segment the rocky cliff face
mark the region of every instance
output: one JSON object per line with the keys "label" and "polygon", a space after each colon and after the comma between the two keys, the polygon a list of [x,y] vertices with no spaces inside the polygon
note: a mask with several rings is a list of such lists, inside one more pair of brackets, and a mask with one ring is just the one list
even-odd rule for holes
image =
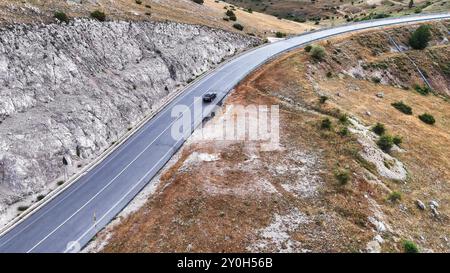
{"label": "rocky cliff face", "polygon": [[100,154],[167,96],[196,76],[201,74],[234,54],[257,44],[257,40],[240,35],[205,27],[172,23],[142,22],[138,23],[116,22],[101,23],[88,20],[77,20],[68,25],[23,25],[0,29],[0,210],[27,195],[43,190],[51,182],[64,176],[63,156],[68,157],[71,172]]}

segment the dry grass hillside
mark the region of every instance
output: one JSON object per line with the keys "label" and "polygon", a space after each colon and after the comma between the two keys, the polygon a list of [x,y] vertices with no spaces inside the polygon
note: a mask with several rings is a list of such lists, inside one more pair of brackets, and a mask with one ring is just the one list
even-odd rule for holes
{"label": "dry grass hillside", "polygon": [[[166,20],[184,23],[205,25],[232,31],[239,31],[232,27],[234,22],[224,21],[225,11],[223,3],[217,3],[213,0],[206,0],[203,5],[197,4],[190,0],[144,0],[140,1],[130,0],[92,0],[84,1],[70,0],[66,1],[54,0],[25,0],[21,1],[5,0],[0,0],[0,24],[42,22],[46,23],[54,21],[54,13],[58,11],[63,11],[70,17],[89,17],[90,13],[95,10],[99,10],[105,12],[108,20],[118,19],[136,21],[151,20],[162,21]],[[314,28],[308,25],[286,20],[280,20],[273,16],[257,13],[250,13],[237,11],[238,22],[244,25],[244,32],[255,34],[261,36],[269,36],[278,31],[295,34]]]}
{"label": "dry grass hillside", "polygon": [[349,21],[364,19],[368,19],[377,15],[387,15],[394,16],[417,13],[450,11],[450,2],[446,0],[414,0],[412,6],[409,6],[410,0],[361,0],[357,1],[349,0],[280,0],[276,1],[266,0],[226,0],[226,2],[248,9],[273,15],[278,17],[301,22],[308,22],[312,23],[319,21],[317,24],[324,25],[329,25],[342,23]]}
{"label": "dry grass hillside", "polygon": [[[197,141],[194,137],[189,140],[172,166],[164,171],[155,192],[143,207],[100,234],[97,240],[109,238],[103,252],[165,252],[176,251],[209,252],[213,251],[340,252],[402,252],[406,251],[437,252],[450,252],[450,103],[448,99],[449,77],[443,64],[448,64],[448,32],[450,23],[433,23],[433,42],[424,52],[407,49],[402,53],[395,52],[387,40],[387,33],[403,45],[414,26],[367,32],[333,39],[322,43],[326,53],[319,62],[303,49],[290,53],[258,70],[241,83],[226,101],[225,106],[258,104],[267,105],[280,105],[280,147],[267,151],[256,141]],[[416,83],[420,83],[413,65],[405,60],[405,54],[418,61],[426,73],[433,76],[434,94],[422,95],[409,87]],[[370,130],[377,123],[385,124],[386,134],[401,137],[403,141],[385,153],[376,143],[381,138]],[[205,130],[234,114],[232,108],[210,120]],[[412,107],[413,115],[403,114],[390,104],[401,101]],[[437,122],[433,125],[424,124],[417,116],[425,112],[433,115]],[[376,74],[381,80],[373,80]],[[382,62],[387,65],[374,65]]]}

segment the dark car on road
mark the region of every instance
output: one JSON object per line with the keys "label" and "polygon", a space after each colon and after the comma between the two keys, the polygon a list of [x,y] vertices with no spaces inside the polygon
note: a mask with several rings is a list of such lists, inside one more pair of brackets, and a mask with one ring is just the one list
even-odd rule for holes
{"label": "dark car on road", "polygon": [[217,94],[215,93],[208,93],[204,95],[203,98],[203,102],[208,103],[212,102],[217,96]]}

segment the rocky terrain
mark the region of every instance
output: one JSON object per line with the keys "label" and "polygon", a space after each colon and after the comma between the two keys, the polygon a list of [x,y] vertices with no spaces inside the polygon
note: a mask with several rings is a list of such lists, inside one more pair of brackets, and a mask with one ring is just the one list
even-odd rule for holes
{"label": "rocky terrain", "polygon": [[259,40],[251,37],[201,26],[175,23],[141,22],[101,22],[82,19],[77,19],[68,24],[39,24],[6,26],[0,29],[0,211],[27,195],[39,192],[46,193],[49,186],[66,179],[95,158],[135,125],[141,119],[152,112],[165,98],[211,68],[235,54],[258,44]]}
{"label": "rocky terrain", "polygon": [[[346,35],[318,43],[325,52],[320,58],[314,56],[315,50],[300,49],[282,56],[247,77],[227,99],[221,112],[206,124],[202,135],[211,135],[218,124],[233,117],[233,105],[280,105],[280,146],[269,151],[263,149],[260,141],[247,139],[235,141],[199,140],[192,136],[158,179],[159,183],[152,183],[152,194],[139,198],[141,207],[119,216],[115,222],[98,235],[86,251],[123,252],[396,252],[450,252],[449,224],[450,206],[450,128],[449,79],[449,21],[430,24],[432,39],[426,49],[412,50],[407,41],[418,24]],[[424,84],[413,62],[417,64],[431,82],[433,90],[426,94],[414,86]],[[399,139],[389,150],[380,145],[383,136],[395,136]],[[401,101],[412,108],[412,115],[404,114],[391,104]],[[426,124],[418,116],[426,112],[435,117],[435,124]],[[375,130],[377,122],[383,125],[383,133]],[[395,40],[401,49],[400,53],[388,37]]]}

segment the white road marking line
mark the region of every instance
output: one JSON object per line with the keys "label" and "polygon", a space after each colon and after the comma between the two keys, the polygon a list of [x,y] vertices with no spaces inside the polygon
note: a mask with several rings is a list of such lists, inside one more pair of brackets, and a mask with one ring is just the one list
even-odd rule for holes
{"label": "white road marking line", "polygon": [[[44,213],[23,228],[15,234],[10,238],[1,244],[0,247],[4,245],[16,237],[25,230],[44,216],[55,207],[73,194],[78,189],[85,184],[90,180],[88,179],[83,183],[77,183],[76,187],[69,192],[65,197],[60,200],[55,204],[47,209]],[[205,83],[215,75],[213,73],[209,75],[199,83],[191,87],[191,92]],[[117,153],[100,164],[105,163],[100,168],[96,169],[94,173],[90,177],[94,175],[106,164],[116,157],[120,153]],[[156,120],[152,120],[145,125],[140,130],[137,135],[133,136],[134,139],[138,137],[148,128],[149,124]],[[177,97],[175,101],[170,103],[169,105],[176,104],[188,95],[189,92],[186,93],[178,97]],[[116,150],[116,152],[120,152],[129,145],[132,141],[128,141],[128,142],[121,146],[120,150]],[[165,114],[169,109],[173,109],[173,107],[166,107],[162,112],[158,113],[161,116]],[[177,117],[163,132],[163,133],[169,128],[179,119]],[[207,91],[202,93],[202,96],[212,90],[211,86]],[[155,142],[161,135],[162,133],[156,137],[152,143],[149,146]],[[229,75],[224,73],[224,75],[216,81],[222,80],[225,76]],[[227,65],[233,64],[235,60],[228,62]],[[196,101],[189,105],[190,108]],[[124,170],[129,167],[127,165]],[[149,147],[147,145],[146,149]]]}
{"label": "white road marking line", "polygon": [[[98,221],[99,222],[100,222],[114,209],[138,186],[155,168],[161,161],[165,159],[165,158],[173,149],[172,147],[170,150],[166,152],[166,153],[142,178],[128,191],[106,212]],[[92,226],[87,230],[78,238],[74,241],[78,242],[92,230],[95,226]],[[177,146],[180,141],[180,140],[176,142],[175,146]],[[67,250],[65,250],[64,253],[67,253]]]}
{"label": "white road marking line", "polygon": [[[142,154],[146,152],[149,147],[163,134],[180,118],[178,117],[162,132],[148,145],[146,147],[142,152],[138,154],[133,161],[129,163],[126,167],[109,182],[99,191],[92,197],[82,206],[69,217],[53,230],[48,234],[29,250],[26,252],[28,253],[32,251],[34,249],[54,233],[62,226],[66,223],[91,202],[119,177],[122,173],[126,171],[126,169],[136,161]],[[189,111],[191,106],[195,104],[198,100],[202,99],[201,97],[193,101],[189,106]],[[211,90],[213,86],[212,86],[205,92],[201,94],[205,94]],[[219,81],[223,79],[223,78],[228,75],[226,73],[225,75],[221,77]],[[183,111],[183,113],[181,114],[183,114],[187,111]]]}

